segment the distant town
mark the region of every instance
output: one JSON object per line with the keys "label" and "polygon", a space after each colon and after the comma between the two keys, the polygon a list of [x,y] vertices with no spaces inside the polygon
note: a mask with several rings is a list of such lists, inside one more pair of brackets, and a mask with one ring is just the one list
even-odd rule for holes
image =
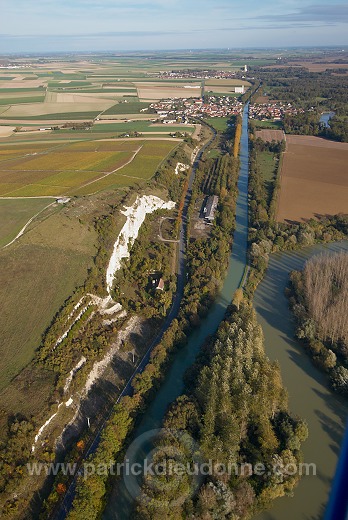
{"label": "distant town", "polygon": [[160,79],[236,79],[242,77],[242,72],[244,72],[245,74],[248,70],[247,64],[243,66],[241,73],[240,71],[223,71],[211,70],[191,69],[172,71],[163,71],[147,74],[149,75],[157,77]]}
{"label": "distant town", "polygon": [[172,98],[159,101],[150,105],[150,109],[159,116],[159,120],[165,124],[176,123],[174,122],[188,123],[191,118],[214,117],[228,117],[234,115],[241,115],[243,108],[243,103],[234,97],[226,96],[208,96],[204,102],[202,99],[186,99]]}
{"label": "distant town", "polygon": [[[204,102],[201,98],[196,99],[192,98],[187,99],[173,98],[165,99],[155,103],[150,104],[149,108],[153,113],[158,115],[158,120],[164,124],[183,123],[189,123],[191,118],[218,117],[225,117],[241,115],[243,110],[243,104],[239,98],[222,95],[220,96],[205,96]],[[250,105],[249,114],[250,119],[267,120],[282,120],[285,115],[295,115],[306,112],[303,108],[298,108],[289,103],[285,103],[281,101],[271,101],[267,103],[255,103]]]}

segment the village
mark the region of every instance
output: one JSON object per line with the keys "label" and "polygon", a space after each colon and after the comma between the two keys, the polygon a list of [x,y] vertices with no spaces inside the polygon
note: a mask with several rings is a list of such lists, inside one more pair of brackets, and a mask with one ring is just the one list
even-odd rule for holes
{"label": "village", "polygon": [[222,95],[224,96],[205,96],[205,102],[201,98],[197,99],[186,99],[172,98],[159,101],[150,105],[150,109],[158,115],[160,121],[165,124],[169,124],[177,122],[188,123],[191,118],[214,117],[228,117],[234,115],[241,115],[243,110],[243,103],[236,98]]}
{"label": "village", "polygon": [[284,103],[280,101],[271,101],[267,103],[259,103],[251,104],[249,110],[249,119],[270,120],[282,120],[286,114],[294,116],[300,113],[304,113],[304,109],[295,107],[290,103]]}
{"label": "village", "polygon": [[231,79],[244,78],[241,73],[249,71],[246,64],[240,71],[226,71],[210,70],[192,69],[172,71],[163,71],[152,73],[148,73],[148,75],[155,76],[161,79]]}

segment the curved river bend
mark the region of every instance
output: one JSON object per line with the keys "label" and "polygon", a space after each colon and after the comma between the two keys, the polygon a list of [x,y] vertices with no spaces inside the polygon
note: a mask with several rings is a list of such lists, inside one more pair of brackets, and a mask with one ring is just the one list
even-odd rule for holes
{"label": "curved river bend", "polygon": [[271,510],[258,516],[256,520],[320,520],[323,516],[336,465],[348,410],[348,403],[328,389],[326,375],[315,368],[302,346],[294,338],[294,325],[284,290],[289,280],[289,271],[302,269],[306,260],[316,254],[323,252],[336,252],[340,250],[348,250],[348,242],[344,241],[326,245],[317,245],[305,248],[297,252],[272,254],[266,275],[255,293],[254,303],[265,338],[265,350],[270,359],[279,361],[283,381],[289,395],[289,406],[291,411],[307,421],[309,429],[309,437],[303,445],[304,462],[315,463],[317,467],[317,476],[304,476],[295,490],[293,497],[283,497],[274,502]]}

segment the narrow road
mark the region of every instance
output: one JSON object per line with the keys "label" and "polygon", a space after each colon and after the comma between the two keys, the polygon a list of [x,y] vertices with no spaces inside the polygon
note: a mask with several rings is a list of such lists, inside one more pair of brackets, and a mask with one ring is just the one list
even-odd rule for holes
{"label": "narrow road", "polygon": [[[137,366],[115,402],[115,404],[119,402],[123,396],[132,395],[132,388],[131,384],[136,374],[141,373],[149,361],[151,352],[160,341],[172,322],[176,317],[178,313],[184,292],[185,280],[185,266],[187,231],[187,215],[190,202],[192,195],[192,188],[198,165],[204,151],[216,137],[216,131],[213,136],[197,153],[193,160],[192,169],[189,180],[182,213],[182,219],[179,238],[178,263],[177,289],[173,299],[172,306],[158,334]],[[59,506],[49,518],[53,520],[64,520],[69,512],[71,508],[75,493],[77,474],[70,484]],[[95,434],[95,436],[84,456],[84,460],[92,453],[96,450],[99,444],[102,432],[112,413],[112,409]]]}
{"label": "narrow road", "polygon": [[21,237],[26,229],[33,220],[45,210],[49,207],[56,203],[54,201],[46,206],[37,213],[26,222],[28,223],[26,223],[15,237],[14,239],[13,239],[8,243],[4,245],[1,249],[5,249],[6,248],[12,244],[19,238]]}

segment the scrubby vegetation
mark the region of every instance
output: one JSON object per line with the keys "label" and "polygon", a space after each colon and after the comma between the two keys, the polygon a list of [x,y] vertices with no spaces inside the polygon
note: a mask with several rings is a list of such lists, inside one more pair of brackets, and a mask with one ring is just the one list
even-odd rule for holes
{"label": "scrubby vegetation", "polygon": [[333,388],[344,395],[348,395],[348,262],[348,254],[344,252],[333,255],[322,255],[316,256],[309,260],[302,271],[293,271],[290,276],[291,283],[288,293],[290,304],[296,320],[296,336],[306,347],[316,365],[328,373]]}

